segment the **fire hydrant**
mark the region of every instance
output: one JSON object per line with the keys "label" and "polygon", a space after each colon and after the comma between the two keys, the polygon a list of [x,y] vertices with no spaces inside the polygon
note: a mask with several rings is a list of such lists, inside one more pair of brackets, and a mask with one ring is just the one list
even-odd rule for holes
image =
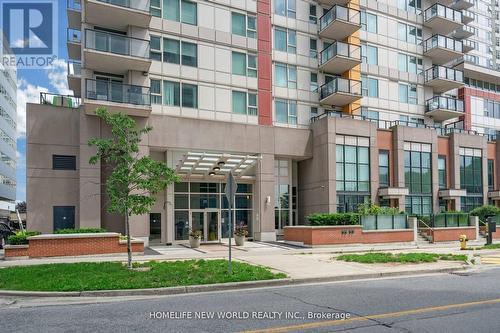
{"label": "fire hydrant", "polygon": [[466,250],[467,248],[467,240],[468,242],[467,236],[462,234],[462,236],[461,234],[459,238],[460,244],[461,251],[462,250]]}

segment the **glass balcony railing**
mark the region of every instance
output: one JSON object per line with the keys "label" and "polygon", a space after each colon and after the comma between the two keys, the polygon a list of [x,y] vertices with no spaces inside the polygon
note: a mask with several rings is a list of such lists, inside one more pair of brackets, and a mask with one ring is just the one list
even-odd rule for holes
{"label": "glass balcony railing", "polygon": [[461,12],[437,3],[432,6],[426,9],[424,13],[425,21],[426,22],[436,17],[439,17],[454,21],[461,24],[462,22],[462,14]]}
{"label": "glass balcony railing", "polygon": [[352,80],[343,78],[337,77],[328,82],[321,86],[320,91],[320,98],[323,99],[333,94],[339,93],[357,95],[361,96],[361,81]]}
{"label": "glass balcony railing", "polygon": [[426,112],[435,111],[433,110],[441,109],[450,110],[458,112],[464,112],[464,101],[455,98],[443,96],[436,96],[426,101]]}
{"label": "glass balcony railing", "polygon": [[85,32],[85,47],[93,50],[128,56],[148,59],[150,54],[150,45],[149,41],[130,37],[124,35],[102,31],[86,29]]}
{"label": "glass balcony railing", "polygon": [[336,56],[341,56],[355,59],[361,61],[361,51],[360,46],[355,45],[342,42],[335,42],[326,48],[320,53],[320,64],[324,64],[329,60]]}
{"label": "glass balcony railing", "polygon": [[472,12],[468,10],[462,10],[462,22],[467,21],[473,21],[475,18],[475,14]]}
{"label": "glass balcony railing", "polygon": [[469,33],[473,35],[477,34],[476,33],[476,28],[472,26],[467,25],[463,25],[455,31],[456,33],[465,32]]}
{"label": "glass balcony railing", "polygon": [[73,96],[68,95],[64,95],[41,92],[40,95],[40,104],[71,108],[78,108],[81,104],[81,100]]}
{"label": "glass balcony railing", "polygon": [[71,29],[67,29],[67,42],[78,44],[82,43],[81,42],[81,31],[79,30]]}
{"label": "glass balcony railing", "polygon": [[67,0],[67,8],[76,11],[81,11],[81,0]]}
{"label": "glass balcony railing", "polygon": [[459,70],[455,70],[455,69],[442,66],[433,66],[425,71],[425,83],[435,79],[448,80],[454,81],[459,83],[463,83],[464,81],[463,75],[463,71]]}
{"label": "glass balcony railing", "polygon": [[476,49],[476,42],[471,40],[466,39],[464,40],[463,41],[463,48],[472,49],[470,50]]}
{"label": "glass balcony railing", "polygon": [[354,9],[343,7],[344,6],[335,5],[326,13],[320,18],[320,31],[324,29],[334,21],[339,20],[345,21],[353,24],[360,25],[361,23],[360,15],[360,11]]}
{"label": "glass balcony railing", "polygon": [[456,40],[452,38],[441,35],[434,35],[427,39],[424,43],[424,53],[436,48],[445,48],[449,50],[462,53],[463,51],[463,46],[462,41]]}
{"label": "glass balcony railing", "polygon": [[75,61],[71,61],[70,59],[67,64],[68,75],[75,76],[81,76],[81,62]]}
{"label": "glass balcony railing", "polygon": [[131,9],[133,9],[149,13],[150,7],[150,0],[97,0],[100,2],[106,3],[108,4],[115,5]]}
{"label": "glass balcony railing", "polygon": [[94,100],[98,100],[111,102],[137,105],[150,106],[150,88],[141,86],[131,85],[125,84],[118,82],[103,80],[86,79],[86,84],[85,95],[87,99]]}

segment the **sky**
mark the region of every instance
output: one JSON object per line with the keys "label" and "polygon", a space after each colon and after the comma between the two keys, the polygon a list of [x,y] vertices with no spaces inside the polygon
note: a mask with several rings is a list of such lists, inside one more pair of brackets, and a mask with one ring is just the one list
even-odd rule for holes
{"label": "sky", "polygon": [[66,39],[67,33],[66,0],[58,0],[58,35],[57,52],[58,58],[50,68],[40,69],[19,69],[17,73],[17,83],[18,87],[17,94],[17,155],[16,178],[17,186],[16,201],[26,201],[26,103],[39,103],[40,92],[51,92],[51,93],[68,95],[72,94],[67,87],[67,58]]}

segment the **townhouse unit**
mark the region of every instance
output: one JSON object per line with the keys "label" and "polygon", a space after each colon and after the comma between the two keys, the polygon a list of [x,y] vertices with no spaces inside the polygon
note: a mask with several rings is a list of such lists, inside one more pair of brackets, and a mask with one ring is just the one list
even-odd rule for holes
{"label": "townhouse unit", "polygon": [[353,0],[231,0],[209,1],[167,0],[69,0],[68,5],[68,83],[74,97],[45,95],[41,104],[28,104],[28,228],[45,232],[64,227],[100,227],[123,233],[122,219],[106,212],[106,166],[88,164],[93,151],[87,144],[89,138],[109,135],[109,131],[93,113],[99,105],[134,117],[140,126],[150,125],[155,129],[142,141],[141,152],[168,163],[183,179],[158,195],[156,204],[150,215],[132,216],[132,234],[147,241],[166,243],[186,242],[190,229],[202,230],[204,242],[216,242],[228,236],[228,206],[224,193],[226,175],[232,170],[239,185],[233,215],[237,224],[246,225],[255,240],[275,240],[287,225],[304,224],[306,215],[317,212],[353,211],[361,203],[370,201],[421,215],[444,210],[467,210],[499,199],[496,130],[500,128],[500,83],[496,61],[496,5],[485,1]]}

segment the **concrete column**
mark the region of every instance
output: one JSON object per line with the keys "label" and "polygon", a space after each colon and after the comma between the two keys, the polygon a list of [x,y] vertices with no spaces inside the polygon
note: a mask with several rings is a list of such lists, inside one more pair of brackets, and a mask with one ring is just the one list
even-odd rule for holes
{"label": "concrete column", "polygon": [[398,208],[399,210],[404,212],[406,208],[406,201],[405,203],[406,196],[402,196],[396,200],[398,200]]}
{"label": "concrete column", "polygon": [[[165,225],[162,225],[162,242],[168,243],[172,243],[174,240],[174,205],[174,184],[170,184],[167,188],[165,192],[165,216]],[[175,164],[173,159],[173,155],[172,151],[167,151],[165,154],[166,162],[169,167],[175,168]]]}
{"label": "concrete column", "polygon": [[394,159],[393,157],[394,169],[394,182],[395,187],[405,188],[404,160],[404,135],[403,130],[401,126],[396,126],[393,130],[393,153]]}
{"label": "concrete column", "polygon": [[477,216],[470,216],[469,219],[470,223],[468,224],[475,226],[476,234],[476,240],[479,240],[479,217]]}
{"label": "concrete column", "polygon": [[416,217],[412,216],[413,217],[408,217],[408,222],[409,228],[413,229],[414,235],[414,242],[417,242],[418,236],[418,222]]}
{"label": "concrete column", "polygon": [[455,211],[461,211],[461,199],[460,197],[456,197],[452,199],[455,201]]}
{"label": "concrete column", "polygon": [[274,173],[274,163],[275,159],[273,154],[262,154],[257,166],[255,193],[257,203],[254,210],[255,214],[254,235],[255,239],[262,241],[276,241],[275,220],[275,214],[274,210],[275,204],[275,199],[274,188],[275,184]]}

